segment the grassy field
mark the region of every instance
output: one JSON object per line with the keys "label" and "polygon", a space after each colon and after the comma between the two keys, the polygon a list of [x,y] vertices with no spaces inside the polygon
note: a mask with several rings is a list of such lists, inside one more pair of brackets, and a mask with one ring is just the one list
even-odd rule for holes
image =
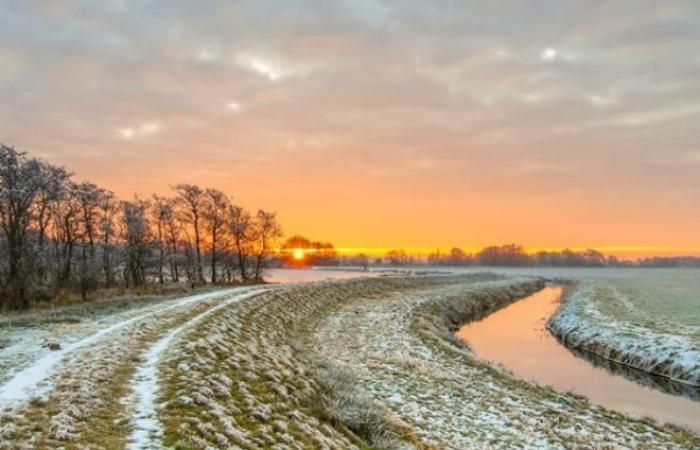
{"label": "grassy field", "polygon": [[647,327],[663,332],[676,333],[679,326],[696,328],[696,339],[700,339],[698,335],[700,320],[700,271],[694,270],[647,271],[643,270],[636,270],[633,276],[602,278],[598,280],[601,294],[592,298],[600,311],[618,320],[626,321],[636,325]]}
{"label": "grassy field", "polygon": [[587,350],[611,360],[621,362],[633,367],[691,385],[700,385],[700,270],[653,270],[637,269],[617,272],[613,270],[606,276],[587,277],[581,278],[577,288],[570,293],[564,304],[550,321],[550,329],[570,346]]}

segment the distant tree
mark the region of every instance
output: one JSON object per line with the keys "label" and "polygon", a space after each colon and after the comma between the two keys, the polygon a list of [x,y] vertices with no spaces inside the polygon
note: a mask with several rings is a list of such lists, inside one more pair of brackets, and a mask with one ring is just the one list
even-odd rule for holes
{"label": "distant tree", "polygon": [[365,271],[369,270],[369,259],[366,254],[360,253],[358,256],[358,263]]}
{"label": "distant tree", "polygon": [[522,246],[514,244],[508,244],[506,245],[486,247],[476,255],[476,260],[479,264],[489,266],[526,266],[531,264],[532,260],[529,255],[525,252]]}
{"label": "distant tree", "polygon": [[409,261],[409,257],[403,249],[398,249],[396,250],[391,250],[386,254],[386,258],[391,265],[406,265]]}

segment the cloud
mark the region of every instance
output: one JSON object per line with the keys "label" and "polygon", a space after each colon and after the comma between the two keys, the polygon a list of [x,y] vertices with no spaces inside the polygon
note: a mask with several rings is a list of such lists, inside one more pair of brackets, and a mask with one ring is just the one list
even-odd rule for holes
{"label": "cloud", "polygon": [[237,114],[243,111],[243,107],[239,102],[233,101],[229,101],[231,102],[227,102],[225,106],[226,110],[230,113]]}
{"label": "cloud", "polygon": [[242,68],[262,76],[274,82],[283,80],[292,76],[303,74],[308,72],[309,68],[299,64],[290,63],[277,58],[272,58],[252,53],[241,53],[236,55],[234,59],[237,64]]}
{"label": "cloud", "polygon": [[149,122],[143,122],[136,126],[121,128],[118,131],[118,135],[122,138],[126,140],[143,139],[157,134],[163,129],[162,124],[156,121],[151,121]]}
{"label": "cloud", "polygon": [[553,60],[557,58],[558,54],[557,50],[551,47],[545,47],[547,48],[543,49],[540,55],[540,59],[544,61],[549,61]]}
{"label": "cloud", "polygon": [[[293,218],[289,203],[276,204],[281,191],[300,196],[297,203],[315,205],[316,199],[294,189],[299,186],[331,197],[335,186],[357,186],[370,178],[378,198],[423,191],[462,205],[460,195],[498,204],[513,195],[532,205],[545,195],[585,210],[580,193],[633,207],[627,196],[649,197],[645,208],[662,208],[679,223],[700,202],[696,164],[688,164],[688,154],[700,147],[697,125],[700,86],[697,82],[700,2],[676,2],[672,5],[643,0],[631,9],[626,2],[609,2],[592,9],[586,4],[544,0],[534,9],[528,2],[415,2],[291,0],[287,2],[154,0],[146,2],[67,0],[59,2],[0,2],[0,138],[72,168],[83,176],[125,191],[167,189],[167,183],[188,180],[233,187],[266,184],[264,201]],[[346,213],[366,217],[359,188],[356,207],[348,206]],[[688,202],[667,201],[679,192],[687,193]],[[628,210],[610,211],[611,223]],[[159,167],[159,177],[151,177],[152,167]]]}

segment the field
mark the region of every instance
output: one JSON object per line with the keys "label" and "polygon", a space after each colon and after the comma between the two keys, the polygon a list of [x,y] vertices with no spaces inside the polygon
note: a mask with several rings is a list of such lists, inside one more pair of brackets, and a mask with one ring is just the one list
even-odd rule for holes
{"label": "field", "polygon": [[[483,273],[454,276],[398,276],[241,288],[152,301],[124,301],[121,308],[101,308],[94,316],[44,312],[33,313],[46,320],[37,326],[19,315],[0,326],[7,347],[1,350],[0,389],[0,448],[216,448],[245,449],[367,448],[388,449],[595,447],[638,448],[694,448],[700,443],[695,436],[676,428],[630,418],[588,403],[585,399],[513,379],[507,372],[479,361],[451,335],[455,326],[484,315],[541,288],[542,280]],[[43,344],[61,343],[54,352]]]}
{"label": "field", "polygon": [[592,299],[601,312],[617,320],[625,321],[631,324],[650,328],[655,332],[675,334],[680,331],[691,336],[693,331],[684,327],[694,328],[696,339],[700,339],[698,327],[700,323],[700,270],[679,270],[655,271],[636,270],[634,276],[607,278],[599,281],[602,291],[608,291]]}
{"label": "field", "polygon": [[626,272],[624,276],[581,279],[580,285],[569,297],[563,306],[550,322],[550,328],[564,341],[571,346],[584,349],[614,361],[618,361],[642,370],[693,386],[700,386],[700,307],[700,278],[697,271],[657,271],[636,270],[632,275]]}

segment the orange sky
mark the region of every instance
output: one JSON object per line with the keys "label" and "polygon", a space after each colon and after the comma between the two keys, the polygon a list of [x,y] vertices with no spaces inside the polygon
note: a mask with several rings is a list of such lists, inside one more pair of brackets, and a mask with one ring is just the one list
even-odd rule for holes
{"label": "orange sky", "polygon": [[472,250],[491,244],[518,242],[530,249],[593,247],[623,256],[687,253],[700,254],[700,86],[697,82],[700,65],[700,6],[697,2],[669,5],[652,2],[632,10],[623,5],[578,5],[555,1],[513,6],[499,2],[407,3],[400,8],[378,1],[336,3],[299,0],[280,8],[268,2],[151,2],[129,5],[125,2],[19,2],[0,9],[0,141],[70,168],[78,177],[99,183],[122,195],[167,193],[170,185],[185,181],[224,190],[246,207],[277,210],[287,236],[298,233],[342,247],[431,249],[458,246]]}

